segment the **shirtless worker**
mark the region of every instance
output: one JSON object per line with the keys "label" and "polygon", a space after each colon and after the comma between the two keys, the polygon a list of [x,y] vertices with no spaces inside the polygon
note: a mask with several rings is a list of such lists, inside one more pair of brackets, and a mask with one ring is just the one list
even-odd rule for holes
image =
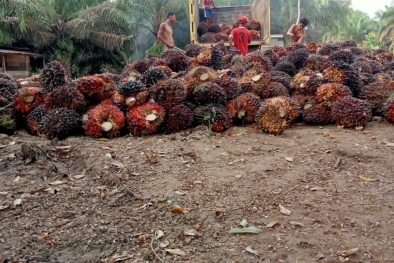
{"label": "shirtless worker", "polygon": [[248,19],[244,16],[243,16],[239,18],[239,27],[232,30],[229,36],[229,44],[231,49],[234,45],[234,47],[239,50],[240,50],[242,55],[246,55],[248,52],[248,46],[251,42],[251,34],[248,29],[245,28],[246,23],[247,25]]}
{"label": "shirtless worker", "polygon": [[204,16],[206,19],[207,24],[210,25],[212,20],[212,7],[215,8],[217,8],[216,7],[213,0],[199,0],[198,5],[200,5],[201,1],[203,1],[203,5],[202,7],[204,10]]}
{"label": "shirtless worker", "polygon": [[174,48],[173,31],[171,25],[175,23],[176,19],[176,16],[174,12],[169,12],[167,15],[167,20],[164,22],[160,24],[159,31],[157,37],[157,39],[165,45],[164,50],[170,49]]}
{"label": "shirtless worker", "polygon": [[304,28],[309,24],[309,20],[305,18],[302,18],[298,24],[293,24],[290,28],[287,33],[287,36],[291,37],[291,43],[298,43],[303,44],[305,39],[306,39],[306,34]]}

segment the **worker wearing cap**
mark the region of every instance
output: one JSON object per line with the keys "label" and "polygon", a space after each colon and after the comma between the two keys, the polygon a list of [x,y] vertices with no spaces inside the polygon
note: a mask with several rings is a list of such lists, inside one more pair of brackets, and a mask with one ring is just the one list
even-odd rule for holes
{"label": "worker wearing cap", "polygon": [[231,49],[234,45],[234,47],[239,50],[240,50],[242,55],[246,55],[248,52],[248,46],[251,42],[251,35],[248,29],[245,28],[245,26],[248,22],[248,19],[244,16],[243,16],[239,18],[239,27],[232,30],[229,37],[229,44]]}

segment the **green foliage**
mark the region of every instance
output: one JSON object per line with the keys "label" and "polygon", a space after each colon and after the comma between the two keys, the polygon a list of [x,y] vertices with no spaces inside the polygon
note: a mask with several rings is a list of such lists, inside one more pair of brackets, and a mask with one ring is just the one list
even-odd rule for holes
{"label": "green foliage", "polygon": [[8,104],[8,105],[1,107],[0,108],[0,127],[5,127],[13,123],[14,121],[11,117],[10,115],[4,113],[5,109],[7,109],[9,107],[13,106],[13,104]]}
{"label": "green foliage", "polygon": [[371,32],[367,34],[364,41],[363,40],[362,45],[371,50],[376,50],[380,49],[380,47],[378,37],[376,32]]}
{"label": "green foliage", "polygon": [[152,56],[154,56],[159,57],[163,51],[164,49],[164,44],[160,43],[155,43],[153,46],[145,51],[145,56],[147,57],[151,55]]}
{"label": "green foliage", "polygon": [[380,27],[378,37],[380,45],[389,49],[394,52],[394,6],[390,7],[386,7],[386,10],[383,11],[379,14],[378,15],[380,19]]}

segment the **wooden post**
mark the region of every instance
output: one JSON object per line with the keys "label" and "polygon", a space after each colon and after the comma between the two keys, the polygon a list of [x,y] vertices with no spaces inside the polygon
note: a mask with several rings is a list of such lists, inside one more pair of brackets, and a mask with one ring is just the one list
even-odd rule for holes
{"label": "wooden post", "polygon": [[2,66],[3,72],[6,72],[6,67],[5,58],[5,54],[2,54]]}

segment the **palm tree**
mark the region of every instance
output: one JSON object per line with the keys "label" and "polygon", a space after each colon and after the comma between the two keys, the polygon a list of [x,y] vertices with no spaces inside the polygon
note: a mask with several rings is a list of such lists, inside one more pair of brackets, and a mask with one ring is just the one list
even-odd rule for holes
{"label": "palm tree", "polygon": [[381,12],[380,17],[380,29],[378,35],[378,39],[381,46],[384,46],[389,48],[389,50],[394,50],[394,7],[386,7],[385,11]]}

